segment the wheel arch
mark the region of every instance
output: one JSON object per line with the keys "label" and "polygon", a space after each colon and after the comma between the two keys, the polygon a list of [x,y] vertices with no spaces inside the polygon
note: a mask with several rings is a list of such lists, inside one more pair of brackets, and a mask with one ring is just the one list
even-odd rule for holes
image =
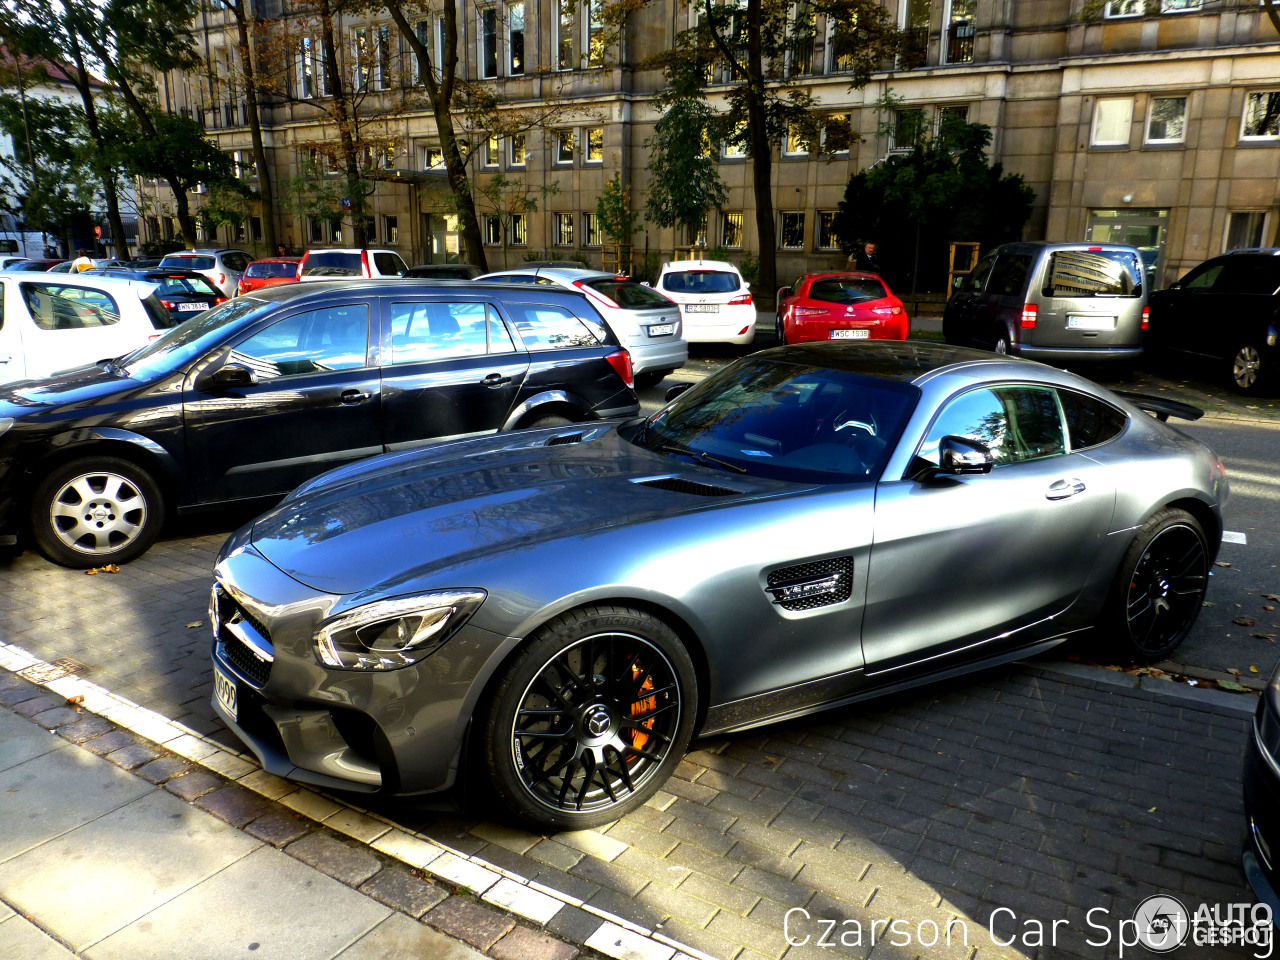
{"label": "wheel arch", "polygon": [[120,428],[102,427],[76,430],[56,437],[45,455],[34,464],[32,473],[46,474],[72,461],[97,456],[113,457],[127,461],[146,471],[160,488],[165,501],[166,513],[173,513],[181,483],[181,468],[174,456],[154,440]]}
{"label": "wheel arch", "polygon": [[1212,509],[1202,501],[1191,497],[1186,497],[1163,504],[1162,509],[1181,509],[1191,514],[1200,524],[1208,541],[1206,545],[1211,562],[1216,558],[1221,544],[1223,529],[1221,521]]}
{"label": "wheel arch", "polygon": [[499,432],[509,432],[535,419],[546,416],[563,416],[576,422],[590,418],[590,409],[582,399],[564,390],[552,390],[542,392],[524,400],[512,410]]}

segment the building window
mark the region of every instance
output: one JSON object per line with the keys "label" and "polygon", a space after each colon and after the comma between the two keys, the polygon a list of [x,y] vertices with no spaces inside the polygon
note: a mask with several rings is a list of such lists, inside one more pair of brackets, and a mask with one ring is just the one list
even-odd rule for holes
{"label": "building window", "polygon": [[1121,18],[1142,16],[1145,12],[1145,0],[1112,0],[1105,5],[1104,16],[1108,18]]}
{"label": "building window", "polygon": [[499,140],[497,136],[490,135],[485,140],[482,151],[482,165],[485,167],[496,167],[499,163],[499,155],[500,151]]}
{"label": "building window", "polygon": [[583,227],[582,242],[584,246],[601,246],[601,233],[597,214],[593,212],[583,213]]}
{"label": "building window", "polygon": [[261,242],[263,238],[262,223],[260,216],[252,215],[249,219],[250,236],[253,241],[257,242]]}
{"label": "building window", "polygon": [[976,33],[976,24],[974,18],[974,9],[976,5],[972,0],[951,0],[949,21],[945,38],[944,62],[953,64],[972,62],[974,55],[974,45]]}
{"label": "building window", "polygon": [[835,223],[836,211],[818,211],[816,227],[815,248],[819,250],[832,250],[838,247],[834,227]]}
{"label": "building window", "polygon": [[422,168],[425,171],[444,169],[444,157],[442,148],[438,146],[426,146],[421,148]]}
{"label": "building window", "polygon": [[785,52],[787,76],[801,76],[813,74],[814,52],[816,36],[816,12],[812,4],[804,0],[800,0],[791,7],[788,28],[787,48]]}
{"label": "building window", "polygon": [[727,248],[741,248],[743,244],[743,213],[722,213],[721,245]]}
{"label": "building window", "polygon": [[559,130],[555,132],[556,142],[556,164],[571,164],[574,159],[574,133],[570,130]]}
{"label": "building window", "polygon": [[586,59],[588,67],[594,68],[603,67],[605,58],[604,20],[603,16],[604,0],[587,0],[587,16]]}
{"label": "building window", "polygon": [[968,105],[948,105],[939,107],[937,113],[937,122],[939,132],[952,127],[968,123]]}
{"label": "building window", "polygon": [[1185,134],[1186,97],[1170,97],[1168,98],[1152,98],[1146,131],[1146,142],[1158,144],[1163,143],[1183,143]]}
{"label": "building window", "polygon": [[790,156],[806,156],[809,152],[808,140],[803,136],[798,124],[791,123],[788,127],[786,139],[784,145],[784,154]]}
{"label": "building window", "polygon": [[319,218],[312,217],[307,219],[308,236],[309,242],[314,244],[323,243],[324,241],[323,221]]}
{"label": "building window", "polygon": [[[429,20],[422,20],[414,22],[414,31],[418,41],[427,49],[429,56],[434,60],[434,55],[431,51],[431,26]],[[418,58],[415,52],[411,52],[412,63],[411,68],[411,76],[413,85],[419,85],[424,82],[421,72]]]}
{"label": "building window", "polygon": [[508,139],[509,149],[509,166],[516,167],[524,167],[526,162],[525,134],[514,134]]}
{"label": "building window", "polygon": [[562,70],[570,70],[574,68],[573,55],[574,3],[570,0],[557,0],[558,10],[556,43],[557,49],[557,69]]}
{"label": "building window", "polygon": [[312,38],[305,37],[300,40],[297,71],[297,96],[301,99],[309,99],[315,96],[315,89],[314,77],[318,65],[314,56]]}
{"label": "building window", "polygon": [[1096,101],[1091,142],[1095,146],[1128,146],[1134,104],[1132,98],[1117,98],[1115,99],[1100,99]]}
{"label": "building window", "polygon": [[485,7],[480,12],[480,78],[493,78],[497,76],[497,24],[495,7]]}
{"label": "building window", "polygon": [[725,142],[722,146],[721,156],[725,159],[737,159],[746,157],[745,146],[741,138],[745,131],[746,125],[744,120],[737,128],[732,135],[732,139]]}
{"label": "building window", "polygon": [[512,214],[510,218],[510,241],[512,245],[518,245],[522,246],[527,244],[527,216],[524,214]]}
{"label": "building window", "polygon": [[574,216],[570,213],[558,213],[553,215],[553,243],[558,246],[573,246]]}
{"label": "building window", "polygon": [[1280,136],[1280,91],[1250,93],[1246,100],[1241,135],[1241,139],[1275,139]]}
{"label": "building window", "polygon": [[921,143],[925,130],[925,118],[923,109],[914,108],[903,110],[895,110],[893,116],[890,148],[897,150],[910,150]]}
{"label": "building window", "polygon": [[390,27],[385,24],[376,28],[375,40],[376,44],[375,83],[376,90],[384,90],[389,89],[392,83],[391,50],[391,40]]}
{"label": "building window", "polygon": [[353,30],[351,64],[353,68],[353,89],[358,92],[368,91],[373,71],[373,59],[370,40],[367,28],[361,27]]}
{"label": "building window", "polygon": [[603,128],[599,127],[587,128],[585,132],[586,146],[586,153],[585,162],[590,163],[603,163]]}
{"label": "building window", "polygon": [[485,215],[483,224],[484,230],[484,244],[491,246],[497,246],[501,245],[502,239],[501,218],[495,214]]}
{"label": "building window", "polygon": [[1224,251],[1245,248],[1255,248],[1264,246],[1263,240],[1266,217],[1266,211],[1234,211],[1229,214],[1227,237]]}
{"label": "building window", "polygon": [[508,4],[508,42],[509,76],[522,76],[525,72],[524,59],[524,2]]}
{"label": "building window", "polygon": [[383,215],[383,236],[384,242],[390,245],[394,245],[398,244],[398,220],[397,216]]}
{"label": "building window", "polygon": [[781,218],[780,245],[782,249],[793,250],[802,250],[804,246],[804,228],[805,214],[801,212],[782,212]]}
{"label": "building window", "polygon": [[828,115],[824,120],[821,132],[821,152],[825,154],[838,155],[848,155],[852,136],[852,128],[849,114],[845,113]]}
{"label": "building window", "polygon": [[1161,0],[1161,13],[1175,13],[1199,10],[1202,6],[1204,0]]}

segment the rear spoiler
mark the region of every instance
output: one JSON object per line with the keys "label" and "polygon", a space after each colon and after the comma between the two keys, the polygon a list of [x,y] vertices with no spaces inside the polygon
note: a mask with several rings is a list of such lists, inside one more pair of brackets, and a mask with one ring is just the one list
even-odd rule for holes
{"label": "rear spoiler", "polygon": [[1199,420],[1204,414],[1203,410],[1189,404],[1165,398],[1130,392],[1114,391],[1115,394],[1154,416],[1162,422],[1166,422],[1170,416],[1190,421]]}

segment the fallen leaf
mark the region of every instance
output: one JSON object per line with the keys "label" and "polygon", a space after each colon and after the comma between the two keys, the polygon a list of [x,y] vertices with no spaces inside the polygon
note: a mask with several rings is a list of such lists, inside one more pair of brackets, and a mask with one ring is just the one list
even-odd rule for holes
{"label": "fallen leaf", "polygon": [[186,627],[188,629],[201,627],[203,625],[203,621],[196,620],[198,621],[187,622]]}
{"label": "fallen leaf", "polygon": [[1246,692],[1246,688],[1240,684],[1230,681],[1219,681],[1218,685],[1220,688],[1234,692]]}
{"label": "fallen leaf", "polygon": [[85,699],[84,695],[75,695],[67,698],[66,703],[69,705],[74,705],[83,703]]}
{"label": "fallen leaf", "polygon": [[1148,813],[1153,813],[1157,810],[1157,806],[1152,806],[1154,807],[1149,808]]}
{"label": "fallen leaf", "polygon": [[1261,639],[1274,640],[1276,634],[1265,633],[1261,632],[1256,632],[1249,635],[1254,638]]}
{"label": "fallen leaf", "polygon": [[1241,616],[1233,619],[1232,622],[1238,625],[1245,626],[1253,626],[1256,622],[1255,618]]}
{"label": "fallen leaf", "polygon": [[1215,565],[1221,567],[1227,568],[1231,567],[1231,563],[1222,561],[1215,561]]}
{"label": "fallen leaf", "polygon": [[119,567],[114,564],[108,564],[101,568],[103,572],[111,573],[114,574],[119,573]]}
{"label": "fallen leaf", "polygon": [[1259,672],[1257,667],[1251,665],[1249,669],[1251,673],[1255,674]]}
{"label": "fallen leaf", "polygon": [[98,574],[97,568],[90,568],[85,571],[85,574],[90,576]]}
{"label": "fallen leaf", "polygon": [[1203,603],[1202,601],[1202,606],[1207,607],[1212,607],[1215,605],[1213,602],[1205,601]]}
{"label": "fallen leaf", "polygon": [[774,757],[766,755],[764,758],[767,763],[776,764],[778,763],[778,760]]}
{"label": "fallen leaf", "polygon": [[1262,597],[1264,599],[1273,601],[1280,602],[1280,596],[1273,594],[1263,594]]}
{"label": "fallen leaf", "polygon": [[1235,676],[1241,676],[1241,671],[1236,668],[1228,668],[1227,672]]}

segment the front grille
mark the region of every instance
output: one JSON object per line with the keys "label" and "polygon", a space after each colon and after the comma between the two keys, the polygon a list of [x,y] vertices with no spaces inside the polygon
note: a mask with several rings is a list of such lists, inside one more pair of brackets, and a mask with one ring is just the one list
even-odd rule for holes
{"label": "front grille", "polygon": [[240,673],[259,687],[264,686],[269,678],[272,665],[270,661],[264,661],[238,638],[224,630],[221,635],[222,649],[227,661]]}
{"label": "front grille", "polygon": [[[219,650],[225,660],[244,678],[261,688],[269,679],[272,663],[269,655],[273,650],[269,631],[265,624],[250,613],[219,583],[214,586],[211,613]],[[261,656],[236,635],[236,629],[251,630],[257,634],[268,657]]]}
{"label": "front grille", "polygon": [[585,435],[585,432],[577,432],[577,433],[557,435],[547,440],[544,446],[575,444],[581,442]]}
{"label": "front grille", "polygon": [[714,497],[738,495],[743,491],[676,477],[667,477],[648,480],[642,480],[632,481],[640,485],[659,488],[675,492],[707,497]]}
{"label": "front grille", "polygon": [[[800,611],[844,602],[851,597],[853,567],[852,558],[846,556],[810,562],[777,569],[768,574],[767,589],[774,595],[774,602],[788,611]],[[815,592],[811,595],[787,598],[785,588],[800,588],[807,584],[813,584]]]}

